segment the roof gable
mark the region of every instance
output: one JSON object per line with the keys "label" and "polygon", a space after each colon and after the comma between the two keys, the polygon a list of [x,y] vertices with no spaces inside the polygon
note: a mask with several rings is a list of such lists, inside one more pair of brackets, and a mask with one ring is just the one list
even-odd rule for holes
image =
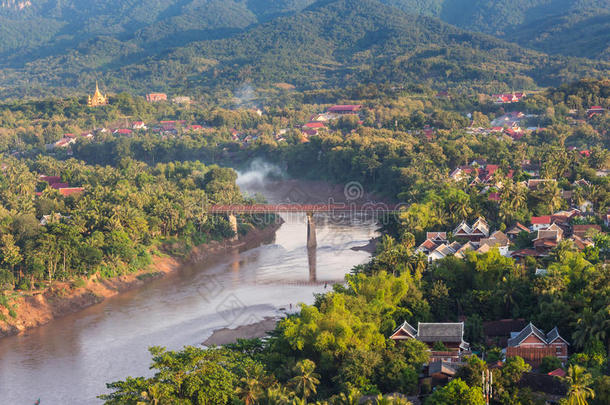
{"label": "roof gable", "polygon": [[467,225],[465,221],[464,221],[453,231],[454,235],[463,234],[469,234],[472,232],[471,228]]}
{"label": "roof gable", "polygon": [[557,327],[555,326],[552,330],[547,333],[546,338],[547,344],[550,344],[556,341],[556,340],[560,340],[569,345],[569,344],[565,339],[560,336]]}
{"label": "roof gable", "polygon": [[401,325],[395,329],[390,337],[390,339],[399,340],[407,338],[416,338],[417,334],[417,332],[415,328],[414,328],[409,324],[406,321]]}
{"label": "roof gable", "polygon": [[546,335],[540,330],[536,327],[530,322],[527,326],[516,335],[508,340],[508,346],[513,347],[518,346],[526,340],[529,336],[533,335],[539,339],[543,343],[547,343]]}

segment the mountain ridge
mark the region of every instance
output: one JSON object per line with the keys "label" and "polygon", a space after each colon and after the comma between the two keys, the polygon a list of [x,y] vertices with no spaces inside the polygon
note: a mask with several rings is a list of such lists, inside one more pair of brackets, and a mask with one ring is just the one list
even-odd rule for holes
{"label": "mountain ridge", "polygon": [[[302,88],[379,83],[426,82],[437,87],[453,87],[465,84],[496,89],[527,88],[557,83],[587,75],[602,76],[609,71],[607,62],[549,56],[523,48],[490,35],[466,31],[435,18],[409,14],[376,0],[322,0],[303,7],[309,1],[296,1],[290,4],[300,12],[288,12],[265,21],[248,24],[244,21],[244,28],[183,31],[167,40],[164,35],[134,34],[124,36],[99,35],[85,38],[66,52],[50,47],[45,55],[31,54],[23,62],[5,61],[0,76],[0,84],[5,86],[5,94],[27,85],[32,95],[46,87],[87,88],[95,78],[101,78],[114,90],[157,90],[232,87],[248,82],[265,85],[281,82],[287,82]],[[265,3],[252,0],[249,5]]]}

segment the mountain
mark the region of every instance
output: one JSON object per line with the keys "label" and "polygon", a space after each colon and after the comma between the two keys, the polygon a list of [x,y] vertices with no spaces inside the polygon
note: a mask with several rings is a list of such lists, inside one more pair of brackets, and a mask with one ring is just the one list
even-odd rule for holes
{"label": "mountain", "polygon": [[437,17],[448,23],[468,30],[490,34],[508,41],[548,53],[605,59],[609,61],[608,48],[608,34],[610,30],[610,0],[383,0],[384,3],[394,6],[408,13]]}
{"label": "mountain", "polygon": [[162,42],[167,39],[170,44],[180,44],[197,37],[205,36],[210,38],[223,36],[257,23],[284,14],[298,11],[310,4],[309,0],[104,0],[0,0],[0,53],[12,61],[26,61],[34,55],[59,53],[87,40],[100,36],[112,37],[122,41],[133,40],[139,43]]}
{"label": "mountain", "polygon": [[610,61],[610,13],[598,13],[594,11],[577,13],[546,18],[524,25],[509,31],[506,36],[511,38],[516,42],[528,48],[538,49],[550,54],[559,54],[600,59]]}
{"label": "mountain", "polygon": [[[52,37],[48,44],[30,47],[20,52],[9,52],[0,62],[0,91],[4,94],[36,95],[62,88],[86,89],[98,77],[112,92],[124,90],[136,91],[165,90],[195,93],[205,89],[235,88],[245,83],[266,86],[284,82],[303,88],[315,88],[372,83],[424,83],[438,87],[470,86],[486,91],[528,88],[562,82],[586,75],[606,76],[610,65],[602,61],[555,57],[524,49],[488,35],[469,32],[443,22],[436,18],[405,13],[375,0],[324,0],[319,2],[266,0],[232,1],[204,0],[164,2],[150,0],[128,1],[108,0],[118,8],[112,13],[112,6],[79,0],[45,1],[31,5],[32,9],[5,9],[4,16],[15,15],[23,19],[46,13],[46,18],[75,22],[62,26],[62,35]],[[89,20],[80,20],[72,15],[89,16]],[[76,8],[77,3],[92,8]],[[79,35],[67,34],[82,31]]]}

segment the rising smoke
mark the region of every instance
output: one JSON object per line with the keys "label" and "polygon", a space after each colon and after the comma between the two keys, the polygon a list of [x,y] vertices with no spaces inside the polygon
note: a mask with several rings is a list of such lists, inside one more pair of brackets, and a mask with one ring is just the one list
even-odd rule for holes
{"label": "rising smoke", "polygon": [[285,172],[278,166],[265,161],[261,159],[255,159],[250,164],[246,170],[241,171],[237,171],[238,175],[237,184],[241,190],[249,194],[256,192],[261,189],[270,181],[286,178]]}
{"label": "rising smoke", "polygon": [[233,100],[236,108],[252,108],[256,106],[257,95],[253,87],[249,84],[245,84],[235,90]]}

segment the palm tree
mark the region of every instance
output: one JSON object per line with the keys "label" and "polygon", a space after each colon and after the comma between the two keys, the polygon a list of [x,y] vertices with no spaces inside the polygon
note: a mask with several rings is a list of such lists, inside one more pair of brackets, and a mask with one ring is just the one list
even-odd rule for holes
{"label": "palm tree", "polygon": [[511,205],[515,210],[519,210],[524,207],[527,201],[527,189],[521,185],[517,184],[510,188],[510,196],[509,200]]}
{"label": "palm tree", "polygon": [[432,214],[432,218],[431,222],[435,225],[440,227],[445,226],[448,222],[448,216],[445,210],[441,207],[435,207]]}
{"label": "palm tree", "polygon": [[572,335],[574,345],[581,348],[585,347],[590,340],[593,339],[593,332],[596,327],[596,323],[595,316],[592,309],[589,307],[585,307],[580,316],[576,322],[576,326],[574,331]]}
{"label": "palm tree", "polygon": [[294,370],[297,375],[290,380],[290,383],[294,388],[296,392],[301,394],[304,401],[313,393],[315,394],[317,385],[320,383],[318,374],[314,372],[315,368],[315,363],[308,359],[297,362]]}
{"label": "palm tree", "polygon": [[396,396],[390,397],[392,396],[385,396],[385,397],[380,394],[379,394],[376,399],[375,405],[411,405],[411,402],[401,397]]}
{"label": "palm tree", "polygon": [[261,405],[286,405],[290,403],[290,395],[287,391],[286,388],[278,384],[275,385],[275,386],[267,388],[264,394],[264,398],[260,401]]}
{"label": "palm tree", "polygon": [[260,381],[255,377],[251,377],[247,374],[246,377],[241,378],[241,385],[236,388],[235,391],[238,396],[246,405],[250,405],[255,404],[258,399],[262,396],[263,392]]}
{"label": "palm tree", "polygon": [[568,370],[568,373],[566,377],[569,387],[568,391],[567,400],[568,405],[588,405],[587,399],[593,399],[595,396],[595,392],[589,387],[592,382],[592,378],[590,374],[586,373],[584,368],[576,365],[571,365]]}
{"label": "palm tree", "polygon": [[422,252],[418,252],[410,256],[409,259],[408,265],[410,269],[413,274],[421,274],[426,269],[427,263],[427,259],[426,255]]}
{"label": "palm tree", "polygon": [[544,200],[547,205],[550,212],[552,213],[561,207],[562,203],[561,191],[555,181],[547,181],[542,185],[541,190]]}
{"label": "palm tree", "polygon": [[346,394],[347,393],[342,393],[338,396],[337,401],[336,403],[342,405],[358,405],[362,396],[360,392],[356,389],[352,389],[351,391]]}

